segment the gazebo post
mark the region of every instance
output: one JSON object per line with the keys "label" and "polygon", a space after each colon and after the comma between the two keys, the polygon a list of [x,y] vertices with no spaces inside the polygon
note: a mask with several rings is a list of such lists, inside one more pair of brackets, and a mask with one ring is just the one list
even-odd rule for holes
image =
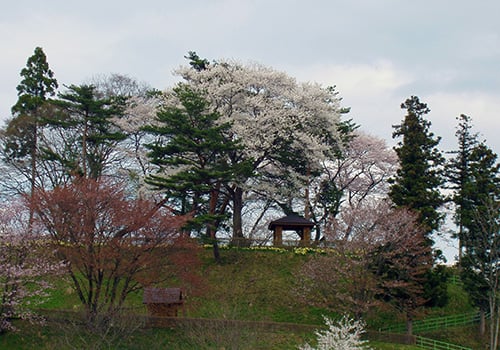
{"label": "gazebo post", "polygon": [[276,246],[281,246],[282,244],[282,233],[283,229],[282,226],[276,226],[274,230],[273,239],[273,245]]}
{"label": "gazebo post", "polygon": [[305,246],[309,246],[310,244],[310,239],[311,237],[310,232],[310,228],[308,227],[304,227],[303,230],[303,234],[301,238],[301,244]]}

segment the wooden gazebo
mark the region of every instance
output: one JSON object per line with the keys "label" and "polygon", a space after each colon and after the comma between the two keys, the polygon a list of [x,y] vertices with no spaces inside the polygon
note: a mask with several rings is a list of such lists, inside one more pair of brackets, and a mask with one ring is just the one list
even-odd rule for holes
{"label": "wooden gazebo", "polygon": [[283,241],[283,231],[296,231],[300,237],[301,241],[301,245],[309,245],[311,237],[311,229],[316,225],[312,222],[296,214],[292,214],[271,222],[268,227],[268,229],[273,231],[273,243],[276,247],[282,245]]}
{"label": "wooden gazebo", "polygon": [[181,309],[183,305],[183,294],[181,288],[155,288],[149,287],[144,289],[143,302],[146,306],[150,315],[152,316],[167,317],[177,317],[179,309]]}

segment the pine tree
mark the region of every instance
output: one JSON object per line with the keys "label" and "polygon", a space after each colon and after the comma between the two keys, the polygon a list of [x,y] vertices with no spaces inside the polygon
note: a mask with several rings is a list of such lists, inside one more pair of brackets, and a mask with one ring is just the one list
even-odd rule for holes
{"label": "pine tree", "polygon": [[124,100],[120,97],[100,98],[94,85],[71,85],[66,92],[59,94],[59,99],[54,102],[64,112],[48,121],[52,127],[59,128],[64,131],[65,153],[49,148],[43,149],[46,159],[59,162],[69,174],[96,179],[102,175],[112,156],[114,146],[127,136],[114,125],[112,119],[123,114],[124,106]]}
{"label": "pine tree", "polygon": [[28,158],[30,166],[29,175],[29,179],[32,195],[36,185],[38,152],[38,140],[39,128],[43,121],[46,112],[49,98],[55,94],[58,84],[53,72],[49,67],[46,56],[42,48],[36,47],[32,56],[28,58],[26,67],[22,69],[20,74],[22,78],[21,83],[17,86],[18,96],[18,100],[11,110],[14,117],[8,122],[3,134],[4,147],[5,157],[7,162],[12,162],[21,161]]}
{"label": "pine tree", "polygon": [[458,238],[459,248],[459,263],[463,253],[463,247],[467,245],[465,243],[467,232],[464,224],[467,219],[467,215],[470,214],[469,201],[467,197],[467,190],[471,180],[471,155],[473,150],[478,144],[478,133],[471,133],[472,125],[470,117],[463,114],[456,118],[459,123],[455,134],[458,142],[458,150],[451,152],[456,155],[446,165],[446,172],[448,181],[455,192],[452,199],[455,204],[455,213],[454,218],[458,231],[454,238]]}
{"label": "pine tree", "polygon": [[[464,251],[461,263],[461,277],[472,301],[484,314],[489,311],[491,315],[491,341],[494,349],[498,340],[498,326],[500,320],[498,300],[500,292],[499,284],[500,280],[500,274],[498,268],[498,263],[500,256],[500,164],[496,163],[497,155],[482,142],[472,149],[469,157],[470,165],[470,178],[463,190],[463,197],[466,201],[467,205],[463,211],[462,220],[465,228],[464,243]],[[481,332],[484,333],[484,322],[481,322]]]}
{"label": "pine tree", "polygon": [[443,183],[443,178],[441,174],[441,167],[444,163],[444,159],[437,147],[440,141],[430,130],[431,123],[423,117],[430,111],[425,103],[420,102],[417,96],[411,96],[400,107],[408,111],[402,124],[394,126],[393,138],[403,137],[395,148],[400,164],[396,177],[391,180],[390,197],[397,207],[405,207],[417,211],[420,215],[420,222],[426,229],[427,233],[426,237],[427,243],[431,246],[433,242],[430,234],[439,228],[443,216],[437,211],[444,201],[440,188]]}
{"label": "pine tree", "polygon": [[177,203],[173,203],[180,213],[194,212],[194,217],[191,221],[192,228],[206,228],[206,236],[214,245],[214,258],[219,259],[216,232],[220,225],[226,218],[227,208],[231,198],[229,194],[224,192],[224,186],[237,176],[241,171],[245,171],[245,167],[240,166],[231,166],[228,162],[228,153],[241,147],[238,141],[228,141],[223,135],[230,127],[230,123],[218,123],[219,115],[215,112],[208,112],[208,104],[206,100],[186,85],[179,84],[173,91],[175,97],[179,99],[181,105],[178,107],[168,106],[158,112],[156,125],[147,126],[146,130],[157,137],[157,141],[147,145],[151,162],[159,167],[157,173],[149,175],[146,179],[147,183],[164,192],[168,198],[177,198]]}

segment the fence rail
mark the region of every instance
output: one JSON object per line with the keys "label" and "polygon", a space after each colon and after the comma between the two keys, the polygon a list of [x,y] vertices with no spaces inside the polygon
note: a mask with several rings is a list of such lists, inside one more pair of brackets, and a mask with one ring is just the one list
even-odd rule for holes
{"label": "fence rail", "polygon": [[471,348],[462,346],[448,343],[432,339],[426,338],[420,336],[416,336],[416,346],[422,348],[422,349],[437,350],[474,350]]}
{"label": "fence rail", "polygon": [[[430,318],[420,321],[415,321],[413,324],[413,332],[422,332],[445,328],[450,327],[461,326],[475,323],[479,322],[480,318],[480,313],[476,312],[475,313],[471,313],[447,316],[443,317],[438,317]],[[402,324],[392,326],[380,329],[380,331],[387,332],[392,332],[401,333],[406,331],[406,326]]]}
{"label": "fence rail", "polygon": [[[269,332],[313,332],[319,329],[324,329],[325,325],[300,324],[283,322],[261,321],[254,321],[223,319],[188,318],[184,317],[154,317],[144,314],[132,312],[133,313],[123,316],[130,325],[156,328],[191,327],[207,328],[208,327],[215,327],[223,329],[229,329],[234,328],[260,332],[264,331]],[[472,350],[471,348],[465,347],[423,337],[398,333],[393,334],[385,332],[367,331],[364,338],[373,341],[381,341],[402,344],[414,345],[423,349],[434,350]],[[46,318],[49,322],[69,324],[77,324],[83,320],[84,316],[81,312],[70,310],[62,310],[40,309],[37,311]]]}

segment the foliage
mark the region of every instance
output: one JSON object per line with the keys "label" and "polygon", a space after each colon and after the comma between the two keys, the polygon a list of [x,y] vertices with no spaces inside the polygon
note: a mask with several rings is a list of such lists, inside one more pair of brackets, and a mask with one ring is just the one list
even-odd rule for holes
{"label": "foliage", "polygon": [[396,177],[392,179],[392,184],[389,195],[396,206],[407,207],[418,212],[420,216],[419,220],[426,230],[426,239],[430,247],[433,242],[429,235],[433,230],[437,230],[442,219],[442,215],[437,210],[443,203],[443,198],[440,192],[440,187],[443,182],[440,168],[444,160],[437,146],[441,140],[430,131],[431,122],[423,118],[430,110],[425,103],[420,102],[419,97],[411,96],[400,107],[407,110],[407,114],[401,124],[394,127],[393,138],[402,137],[395,149],[398,156],[400,165]]}
{"label": "foliage", "polygon": [[358,316],[364,315],[381,300],[392,303],[397,309],[405,313],[410,324],[416,309],[425,303],[423,286],[424,278],[432,265],[432,256],[429,248],[424,244],[423,231],[418,222],[418,215],[414,212],[400,208],[392,208],[388,201],[374,201],[369,204],[365,202],[363,206],[343,211],[332,223],[325,237],[327,241],[335,244],[336,254],[320,256],[310,260],[305,264],[298,275],[299,279],[298,291],[303,300],[308,299],[310,303],[336,310],[340,309],[355,313]]}
{"label": "foliage", "polygon": [[60,131],[60,144],[58,148],[54,148],[55,143],[51,143],[44,148],[44,153],[46,160],[58,163],[69,176],[81,176],[96,179],[102,175],[112,159],[116,145],[127,136],[113,124],[113,118],[122,115],[125,107],[123,98],[119,95],[108,98],[100,97],[94,85],[70,85],[65,93],[59,93],[59,99],[54,102],[62,111],[48,121],[53,128]]}
{"label": "foliage", "polygon": [[112,314],[121,308],[128,294],[140,288],[161,280],[159,267],[156,263],[169,245],[175,244],[176,239],[180,234],[179,229],[186,222],[187,217],[174,217],[169,211],[154,203],[143,200],[130,200],[118,185],[111,185],[104,180],[81,179],[75,183],[49,191],[38,191],[33,205],[40,222],[48,232],[50,241],[57,251],[57,255],[66,263],[68,273],[78,296],[91,322],[100,314]]}
{"label": "foliage", "polygon": [[458,228],[458,233],[454,236],[458,238],[459,246],[459,260],[461,260],[464,248],[464,244],[467,238],[467,230],[466,226],[467,218],[470,214],[470,202],[468,195],[472,179],[471,172],[471,154],[474,148],[478,145],[477,134],[471,132],[472,124],[470,117],[463,114],[456,119],[460,122],[456,129],[456,135],[458,143],[458,150],[454,151],[455,157],[449,160],[446,166],[447,179],[454,192],[452,199],[455,205],[454,220]]}
{"label": "foliage", "polygon": [[401,208],[390,212],[380,224],[386,233],[385,240],[381,242],[370,252],[371,258],[371,268],[377,279],[380,290],[379,297],[386,301],[390,302],[399,310],[406,314],[408,335],[412,333],[412,322],[416,314],[417,309],[426,303],[424,285],[428,272],[432,267],[432,256],[430,248],[426,243],[424,236],[424,229],[418,224],[418,215],[414,212]]}
{"label": "foliage", "polygon": [[395,152],[388,148],[384,140],[359,131],[352,131],[336,160],[324,162],[322,171],[319,176],[312,178],[309,184],[310,189],[309,204],[311,211],[311,219],[316,223],[316,240],[320,239],[321,231],[325,232],[328,222],[345,210],[349,211],[363,206],[363,203],[386,195],[388,191],[388,179],[394,175],[397,167],[397,158]]}
{"label": "foliage", "polygon": [[0,211],[0,334],[8,330],[16,330],[11,321],[14,317],[32,321],[43,320],[30,310],[32,306],[42,303],[48,296],[48,290],[52,287],[49,282],[50,278],[58,275],[61,271],[62,265],[56,261],[51,251],[44,242],[40,231],[40,227],[29,224],[28,208],[15,201],[8,205],[4,205]]}
{"label": "foliage", "polygon": [[302,350],[344,350],[371,349],[367,345],[367,341],[361,339],[361,336],[364,332],[365,323],[361,321],[352,319],[345,315],[339,321],[335,322],[327,317],[323,318],[328,329],[316,331],[317,341],[317,347],[313,349],[308,343],[298,348]]}
{"label": "foliage", "polygon": [[[42,48],[36,47],[32,56],[28,58],[26,67],[21,70],[21,77],[23,78],[17,87],[18,95],[18,100],[12,108],[13,118],[8,121],[2,133],[2,150],[4,160],[17,175],[29,182],[31,192],[35,190],[37,173],[37,164],[39,153],[39,128],[47,115],[51,113],[49,98],[54,95],[58,85],[53,72],[49,67],[46,56]],[[22,193],[25,189],[25,184],[21,181],[18,187],[13,189],[18,193]],[[20,181],[17,179],[16,184]]]}
{"label": "foliage", "polygon": [[[297,198],[301,198],[307,181],[307,173],[312,173],[320,169],[323,160],[335,157],[343,141],[340,136],[340,116],[343,110],[340,106],[340,98],[334,89],[326,89],[314,84],[300,84],[286,74],[258,64],[245,65],[234,61],[222,60],[210,64],[191,52],[191,66],[179,69],[178,73],[192,90],[205,97],[211,112],[216,112],[220,117],[217,122],[221,125],[228,124],[232,126],[222,134],[226,142],[240,141],[243,147],[228,155],[227,162],[233,166],[252,165],[248,170],[232,181],[225,184],[225,190],[231,194],[232,208],[232,228],[234,237],[243,237],[243,213],[244,201],[250,194],[261,203],[271,198],[275,203],[286,203]],[[244,218],[252,220],[254,216]]]}
{"label": "foliage", "polygon": [[[156,125],[146,126],[145,130],[156,136],[155,142],[147,145],[150,161],[158,167],[157,173],[147,175],[146,182],[164,193],[179,214],[193,213],[193,218],[190,222],[190,228],[201,229],[203,226],[206,230],[206,237],[215,241],[217,230],[226,217],[226,212],[229,201],[229,195],[224,190],[224,186],[243,174],[247,167],[243,164],[233,165],[229,164],[228,159],[230,153],[239,151],[241,147],[238,141],[227,141],[223,135],[232,127],[230,123],[221,124],[217,123],[220,116],[215,112],[209,112],[208,105],[205,99],[186,85],[179,84],[172,92],[180,101],[181,107],[167,106],[159,111],[157,115]],[[215,249],[216,259],[218,253]]]}
{"label": "foliage", "polygon": [[[461,261],[461,278],[473,304],[479,307],[483,313],[489,311],[493,320],[498,320],[497,300],[498,294],[498,284],[499,278],[497,264],[499,256],[499,216],[500,180],[499,175],[500,165],[496,163],[497,155],[493,152],[482,142],[473,147],[468,157],[469,163],[469,178],[462,193],[465,204],[462,213],[462,220],[464,228],[463,243],[464,252]],[[499,336],[497,331],[491,331],[491,342],[497,342],[493,339]],[[492,327],[495,322],[491,322]]]}
{"label": "foliage", "polygon": [[425,305],[429,307],[442,307],[446,306],[449,300],[448,287],[447,282],[452,273],[449,270],[445,265],[436,265],[431,269],[427,271],[424,284],[424,298],[426,301]]}

